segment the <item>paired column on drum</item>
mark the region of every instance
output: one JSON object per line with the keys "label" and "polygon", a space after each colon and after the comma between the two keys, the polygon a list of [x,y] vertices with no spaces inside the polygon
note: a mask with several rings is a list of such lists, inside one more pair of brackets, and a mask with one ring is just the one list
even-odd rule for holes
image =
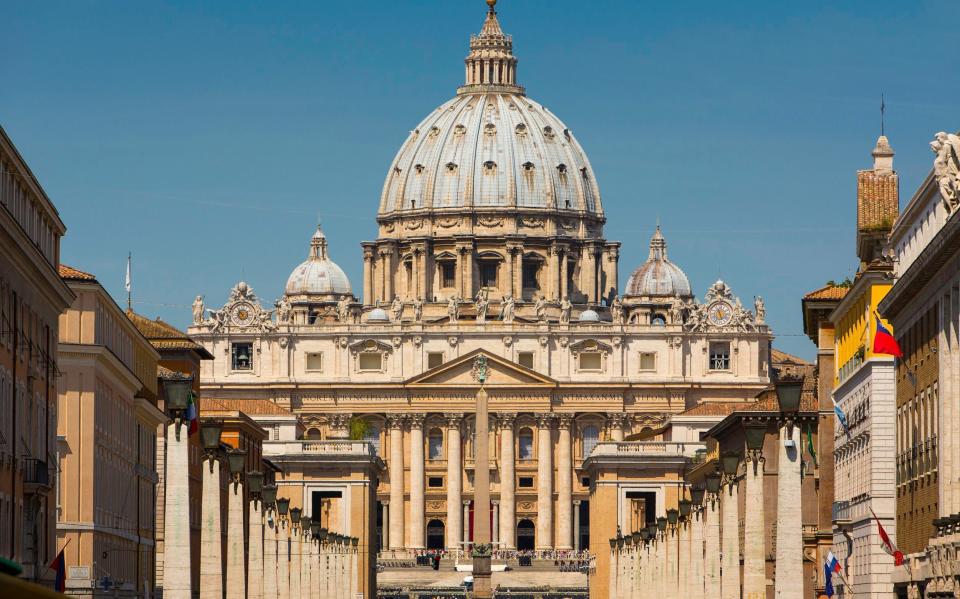
{"label": "paired column on drum", "polygon": [[391,414],[386,417],[390,441],[390,462],[389,466],[390,480],[389,533],[389,548],[394,549],[404,549],[404,473],[403,430],[403,416]]}
{"label": "paired column on drum", "polygon": [[553,468],[552,425],[555,415],[551,413],[537,414],[538,434],[538,451],[537,458],[538,464],[537,523],[536,546],[537,550],[546,550],[553,549],[553,540],[554,536],[553,525]]}
{"label": "paired column on drum", "polygon": [[498,417],[497,424],[501,431],[500,446],[500,502],[499,539],[505,548],[512,549],[516,548],[515,535],[516,506],[515,489],[516,480],[515,471],[515,453],[514,426],[516,417],[516,413],[500,413]]}

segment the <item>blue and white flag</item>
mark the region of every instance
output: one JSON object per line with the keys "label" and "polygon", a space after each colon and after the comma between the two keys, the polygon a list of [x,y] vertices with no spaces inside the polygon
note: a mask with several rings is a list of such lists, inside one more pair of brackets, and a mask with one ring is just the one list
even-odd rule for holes
{"label": "blue and white flag", "polygon": [[835,413],[838,419],[842,425],[847,436],[850,440],[852,437],[849,427],[847,419],[845,414],[834,398],[832,398]]}

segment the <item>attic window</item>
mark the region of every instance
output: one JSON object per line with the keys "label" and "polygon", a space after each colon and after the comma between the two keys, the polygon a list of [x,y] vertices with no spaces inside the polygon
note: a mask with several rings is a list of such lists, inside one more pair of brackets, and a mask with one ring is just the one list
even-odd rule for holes
{"label": "attic window", "polygon": [[430,129],[429,133],[429,137],[435,137],[439,134],[440,130],[438,127],[434,126]]}
{"label": "attic window", "polygon": [[532,162],[528,161],[522,164],[523,169],[528,172],[531,172],[535,170],[535,166]]}
{"label": "attic window", "polygon": [[459,124],[455,126],[454,131],[454,136],[456,137],[460,137],[464,135],[466,131],[466,127],[461,124]]}
{"label": "attic window", "polygon": [[556,168],[560,174],[565,174],[567,171],[567,166],[563,163],[559,163]]}
{"label": "attic window", "polygon": [[551,126],[546,126],[543,130],[544,135],[548,140],[552,140],[555,136],[555,134]]}
{"label": "attic window", "polygon": [[496,170],[496,162],[488,160],[483,163],[483,167],[485,174],[494,174]]}
{"label": "attic window", "polygon": [[572,135],[569,129],[564,129],[564,135],[567,140],[570,141],[572,137]]}
{"label": "attic window", "polygon": [[421,164],[416,164],[414,167],[416,173],[418,174],[422,174],[424,170],[424,166]]}
{"label": "attic window", "polygon": [[448,162],[445,166],[446,170],[450,173],[454,173],[456,172],[458,167],[456,163],[452,162]]}
{"label": "attic window", "polygon": [[492,123],[487,123],[484,127],[484,131],[485,135],[490,136],[496,136],[496,126]]}
{"label": "attic window", "polygon": [[580,170],[581,174],[584,179],[588,178],[588,171],[586,167],[582,167]]}
{"label": "attic window", "polygon": [[515,133],[518,135],[525,135],[527,132],[527,126],[523,123],[521,123],[515,126]]}

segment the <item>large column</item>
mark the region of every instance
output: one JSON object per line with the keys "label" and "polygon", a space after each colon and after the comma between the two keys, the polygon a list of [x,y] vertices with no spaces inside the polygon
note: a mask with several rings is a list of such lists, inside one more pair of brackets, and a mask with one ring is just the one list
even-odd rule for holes
{"label": "large column", "polygon": [[695,507],[696,511],[691,514],[690,531],[690,557],[689,574],[687,578],[687,584],[686,597],[698,597],[705,596],[704,587],[704,552],[703,543],[704,521],[704,512]]}
{"label": "large column", "polygon": [[246,599],[245,561],[244,540],[244,493],[242,483],[237,480],[228,484],[227,553],[226,580],[226,599]]}
{"label": "large column", "polygon": [[383,292],[384,294],[383,301],[388,302],[392,301],[394,294],[394,290],[393,255],[392,248],[383,248],[381,252],[383,276]]}
{"label": "large column", "polygon": [[403,416],[391,413],[387,418],[387,425],[389,430],[390,446],[390,463],[389,467],[390,475],[390,548],[398,550],[404,548],[404,462],[403,439]]}
{"label": "large column", "polygon": [[720,521],[719,498],[711,497],[705,500],[705,521],[704,535],[705,539],[704,556],[704,597],[721,597],[720,574]]}
{"label": "large column", "polygon": [[364,245],[363,250],[363,301],[365,305],[370,305],[375,303],[373,288],[374,275],[373,270],[373,264],[374,252],[373,248]]}
{"label": "large column", "polygon": [[569,293],[568,284],[568,268],[569,268],[566,249],[558,257],[560,264],[560,298],[568,297]]}
{"label": "large column", "polygon": [[186,426],[171,423],[166,426],[165,442],[167,471],[165,479],[164,514],[164,537],[165,549],[163,557],[163,567],[166,574],[163,583],[163,591],[165,599],[191,599],[192,564],[190,560],[189,497],[189,469],[188,436]]}
{"label": "large column", "polygon": [[222,599],[223,593],[222,548],[220,497],[220,461],[215,458],[205,457],[201,465],[202,476],[201,535],[200,560],[200,599]]}
{"label": "large column", "polygon": [[264,599],[273,599],[278,597],[278,517],[275,509],[268,509],[264,529],[264,538],[263,595]]}
{"label": "large column", "polygon": [[596,249],[594,245],[585,245],[581,252],[581,258],[582,262],[581,269],[581,283],[584,287],[584,291],[587,298],[587,303],[593,303],[597,302],[597,287],[596,264]]}
{"label": "large column", "polygon": [[686,594],[690,570],[690,521],[683,521],[678,524],[677,535],[678,539],[676,565],[676,588],[677,596],[682,596]]}
{"label": "large column", "polygon": [[446,528],[448,549],[455,550],[460,548],[462,529],[462,514],[461,510],[462,492],[462,465],[460,428],[463,420],[463,414],[457,413],[446,414],[448,427],[447,438],[447,519]]}
{"label": "large column", "polygon": [[254,499],[249,502],[249,524],[247,562],[247,599],[263,599],[265,565],[263,532],[263,518],[261,511],[262,502],[258,499]]}
{"label": "large column", "polygon": [[548,550],[554,548],[553,513],[553,461],[552,422],[555,416],[550,413],[537,414],[538,426],[538,452],[537,459],[538,463],[537,498],[537,520],[536,549],[541,550]]}
{"label": "large column", "polygon": [[[799,426],[793,426],[792,434],[788,436],[787,427],[782,428],[779,443],[777,515],[777,525],[775,599],[801,599],[803,595],[803,586],[795,583],[803,577],[802,559],[803,554],[801,501],[797,499],[801,497]],[[793,442],[791,448],[785,445],[789,437]]]}
{"label": "large column", "polygon": [[349,598],[354,599],[358,595],[359,585],[359,551],[357,547],[358,539],[353,539],[351,542],[352,544],[350,556],[351,573],[350,580],[348,587],[350,590]]}
{"label": "large column", "polygon": [[764,544],[766,534],[764,513],[763,474],[764,463],[761,458],[756,461],[748,460],[746,464],[745,497],[743,581],[743,599],[766,599],[766,571]]}
{"label": "large column", "polygon": [[557,549],[564,550],[573,549],[573,519],[572,480],[573,467],[572,462],[571,429],[572,417],[566,413],[558,416],[558,429],[557,490],[558,494],[557,515],[557,532],[558,536]]}
{"label": "large column", "polygon": [[498,547],[500,539],[499,537],[500,503],[498,500],[491,501],[492,507],[492,518],[491,537],[491,541],[494,547]]}
{"label": "large column", "polygon": [[730,482],[725,488],[721,489],[722,505],[721,553],[722,557],[721,574],[721,599],[740,599],[739,543],[738,494],[738,482]]}
{"label": "large column", "polygon": [[383,537],[381,550],[385,551],[389,549],[391,545],[390,522],[390,500],[381,502],[382,510],[382,533]]}
{"label": "large column", "polygon": [[310,563],[311,575],[310,599],[322,599],[321,592],[325,583],[321,566],[322,562],[320,557],[318,541],[311,537],[310,546]]}
{"label": "large column", "polygon": [[409,528],[410,532],[409,547],[416,549],[421,549],[425,547],[425,528],[424,447],[424,427],[425,414],[413,414],[409,416],[410,434],[410,518]]}
{"label": "large column", "polygon": [[611,540],[609,577],[608,584],[609,593],[611,597],[621,597],[620,588],[621,581],[619,559],[619,550],[617,546],[617,541]]}
{"label": "large column", "polygon": [[576,552],[581,550],[580,541],[580,511],[581,501],[577,500],[573,502],[573,548]]}
{"label": "large column", "polygon": [[500,539],[505,549],[515,549],[515,462],[514,425],[516,414],[510,413],[500,413],[498,417],[498,423],[501,433],[500,442],[501,446],[500,477],[500,499],[501,503],[500,526]]}
{"label": "large column", "polygon": [[302,567],[302,545],[301,541],[302,535],[299,528],[290,527],[290,553],[289,570],[290,590],[289,595],[290,599],[302,599],[302,587],[301,583]]}

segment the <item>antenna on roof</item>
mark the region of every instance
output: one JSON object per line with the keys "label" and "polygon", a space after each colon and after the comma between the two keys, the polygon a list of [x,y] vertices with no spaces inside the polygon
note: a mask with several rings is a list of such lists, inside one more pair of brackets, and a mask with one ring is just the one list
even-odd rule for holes
{"label": "antenna on roof", "polygon": [[881,116],[881,136],[885,136],[885,107],[884,94],[881,92],[880,116]]}

